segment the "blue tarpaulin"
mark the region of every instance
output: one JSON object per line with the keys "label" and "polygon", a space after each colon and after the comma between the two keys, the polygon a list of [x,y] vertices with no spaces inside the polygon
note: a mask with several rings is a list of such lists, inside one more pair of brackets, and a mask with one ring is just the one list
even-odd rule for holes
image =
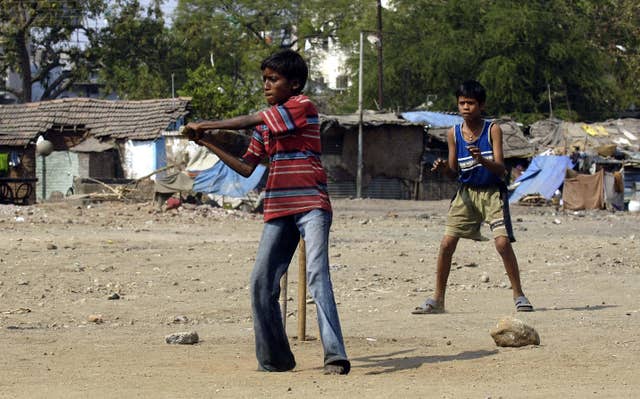
{"label": "blue tarpaulin", "polygon": [[514,183],[520,183],[509,197],[509,203],[515,203],[524,196],[530,194],[539,194],[547,199],[551,199],[556,190],[563,184],[565,176],[566,170],[573,168],[573,164],[568,156],[561,156],[547,155],[545,156],[536,156],[532,161],[528,168],[518,177]]}
{"label": "blue tarpaulin", "polygon": [[266,169],[264,165],[258,164],[250,177],[245,178],[220,161],[215,164],[214,166],[199,173],[194,180],[193,191],[203,193],[215,194],[238,198],[245,197],[249,191],[253,190],[259,183]]}
{"label": "blue tarpaulin", "polygon": [[423,123],[434,128],[443,127],[449,127],[463,123],[463,118],[457,115],[453,115],[444,113],[428,111],[415,111],[413,112],[405,112],[401,114],[404,119],[416,123]]}

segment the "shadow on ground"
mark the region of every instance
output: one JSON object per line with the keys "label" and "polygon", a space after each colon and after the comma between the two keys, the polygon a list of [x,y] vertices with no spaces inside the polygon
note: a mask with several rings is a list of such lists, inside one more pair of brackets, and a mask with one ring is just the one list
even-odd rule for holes
{"label": "shadow on ground", "polygon": [[468,351],[453,355],[436,356],[402,356],[408,353],[414,352],[417,349],[409,349],[388,354],[384,354],[361,357],[352,359],[355,363],[352,368],[383,368],[383,370],[378,370],[365,373],[370,375],[390,373],[404,370],[415,369],[426,363],[437,363],[458,360],[471,360],[491,356],[497,354],[499,350],[490,350]]}
{"label": "shadow on ground", "polygon": [[568,310],[579,311],[594,311],[618,307],[618,305],[593,305],[595,306],[585,305],[587,306],[573,307],[567,307],[539,308],[535,308],[535,312],[554,311]]}

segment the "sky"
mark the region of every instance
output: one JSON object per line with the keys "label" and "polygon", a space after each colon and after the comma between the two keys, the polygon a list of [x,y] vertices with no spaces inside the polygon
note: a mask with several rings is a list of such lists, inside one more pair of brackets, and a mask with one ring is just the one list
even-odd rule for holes
{"label": "sky", "polygon": [[[162,6],[162,9],[164,13],[165,17],[170,16],[177,5],[177,0],[165,0]],[[150,1],[148,0],[143,0],[146,1]]]}
{"label": "sky", "polygon": [[[173,11],[177,5],[178,0],[164,0],[161,8],[162,8],[166,21],[167,19],[167,23],[171,23],[171,16],[173,12]],[[152,3],[152,0],[140,0],[140,3],[145,7]]]}
{"label": "sky", "polygon": [[[165,17],[169,17],[170,16],[177,5],[178,0],[164,0],[162,7]],[[388,8],[389,0],[382,0],[381,4],[382,4],[383,7]],[[141,0],[141,3],[147,5],[152,1],[150,0]]]}

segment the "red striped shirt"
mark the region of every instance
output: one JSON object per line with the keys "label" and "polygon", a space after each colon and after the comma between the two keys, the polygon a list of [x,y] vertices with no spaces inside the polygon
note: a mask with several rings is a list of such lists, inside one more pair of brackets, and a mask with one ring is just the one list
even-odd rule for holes
{"label": "red striped shirt", "polygon": [[327,178],[320,159],[321,151],[320,128],[318,113],[314,105],[309,98],[303,95],[290,97],[285,104],[270,107],[260,113],[264,124],[256,127],[249,146],[243,158],[249,164],[256,165],[267,155],[270,161],[264,201],[264,220],[268,221],[276,218],[304,212],[314,209],[324,209],[331,212],[331,206],[327,189]]}

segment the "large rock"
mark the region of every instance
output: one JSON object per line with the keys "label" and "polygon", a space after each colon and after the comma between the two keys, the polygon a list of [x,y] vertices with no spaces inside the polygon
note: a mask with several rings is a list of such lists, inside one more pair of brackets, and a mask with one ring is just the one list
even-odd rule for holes
{"label": "large rock", "polygon": [[192,331],[190,332],[180,332],[168,335],[165,338],[166,343],[171,344],[185,344],[189,345],[198,343],[199,339],[198,332]]}
{"label": "large rock", "polygon": [[511,317],[505,317],[499,321],[494,329],[490,333],[497,346],[506,347],[519,347],[529,345],[540,345],[540,338],[538,332],[532,327],[526,324],[522,321]]}

